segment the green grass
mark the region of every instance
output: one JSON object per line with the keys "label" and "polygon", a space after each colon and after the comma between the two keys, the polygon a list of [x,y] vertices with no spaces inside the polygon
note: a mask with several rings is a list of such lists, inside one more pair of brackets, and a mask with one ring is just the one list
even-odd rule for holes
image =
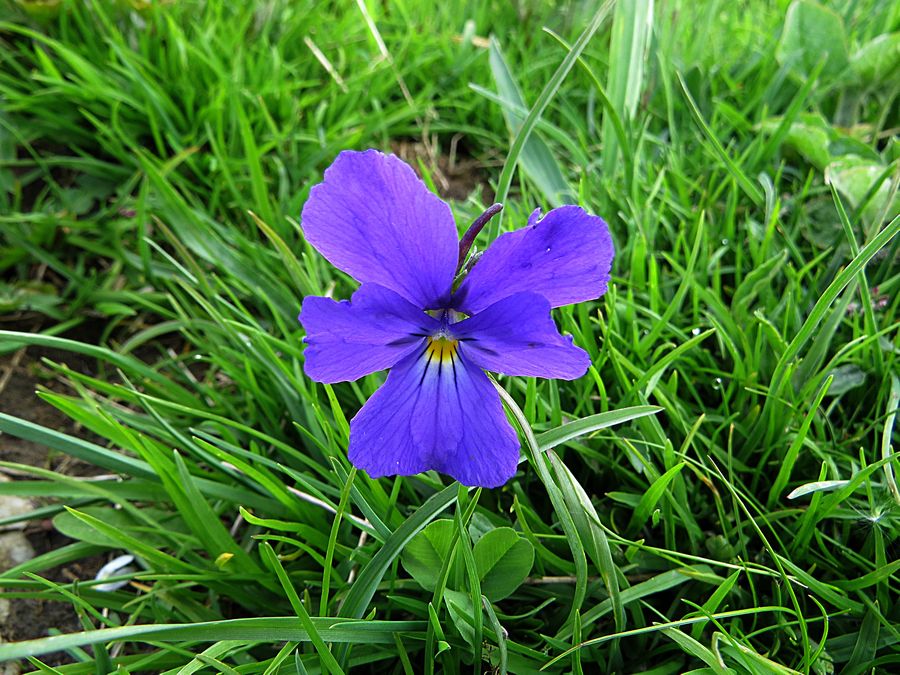
{"label": "green grass", "polygon": [[[0,413],[0,430],[90,462],[120,477],[88,480],[18,465],[32,478],[0,483],[0,494],[28,495],[74,542],[0,575],[4,596],[72,603],[87,632],[0,646],[0,658],[25,658],[46,672],[280,673],[353,672],[667,673],[886,672],[900,664],[899,504],[895,421],[899,395],[897,186],[900,178],[897,58],[900,5],[867,0],[787,3],[672,2],[592,3],[255,2],[178,1],[134,10],[128,2],[61,2],[43,12],[0,0],[0,305],[7,318],[35,312],[46,318],[40,334],[0,330],[0,352],[44,345],[97,359],[94,376],[47,361],[44,367],[69,390],[37,394],[103,440],[95,444]],[[601,301],[557,310],[556,320],[593,358],[590,374],[572,383],[500,378],[528,460],[502,490],[466,490],[436,474],[373,481],[346,462],[348,421],[383,379],[380,374],[330,388],[305,379],[298,310],[304,294],[349,295],[354,287],[304,242],[297,221],[310,187],[340,150],[424,139],[437,155],[474,158],[483,166],[473,193],[451,205],[462,228],[499,194],[505,200],[502,230],[520,227],[533,209],[573,199],[609,221],[617,247],[611,290]],[[138,556],[140,568],[120,591],[100,592],[93,581],[59,584],[40,576],[56,565],[123,550]],[[525,580],[503,598],[485,560],[495,553]],[[438,188],[443,178],[425,155],[418,166]],[[412,571],[425,554],[436,556],[427,580]],[[50,669],[40,658],[64,650],[66,664]]]}

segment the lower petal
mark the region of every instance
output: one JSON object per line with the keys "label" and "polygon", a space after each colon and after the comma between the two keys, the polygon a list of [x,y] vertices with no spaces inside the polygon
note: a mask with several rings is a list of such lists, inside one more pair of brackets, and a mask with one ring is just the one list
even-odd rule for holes
{"label": "lower petal", "polygon": [[374,478],[391,475],[411,475],[432,469],[447,474],[466,486],[497,487],[506,482],[515,472],[519,456],[519,439],[506,418],[498,392],[482,370],[462,357],[456,349],[426,348],[403,359],[391,371],[385,383],[369,400],[351,422],[349,457],[351,462]]}

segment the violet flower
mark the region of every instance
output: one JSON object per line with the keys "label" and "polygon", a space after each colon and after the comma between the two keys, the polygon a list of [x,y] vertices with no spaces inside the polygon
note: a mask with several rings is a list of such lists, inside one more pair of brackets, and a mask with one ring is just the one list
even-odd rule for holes
{"label": "violet flower", "polygon": [[371,476],[410,475],[433,469],[449,475],[468,486],[499,487],[515,473],[519,457],[519,438],[505,416],[500,397],[484,370],[515,376],[570,379],[581,377],[591,364],[587,353],[558,332],[551,316],[551,308],[596,298],[605,293],[614,251],[606,222],[574,205],[554,209],[542,218],[535,210],[525,228],[497,237],[455,289],[459,267],[471,241],[490,213],[459,243],[450,207],[429,191],[409,166],[397,158],[372,150],[342,152],[326,172],[323,182],[313,187],[301,214],[306,239],[335,266],[362,283],[349,301],[338,302],[324,297],[305,297],[299,319],[306,330],[305,373],[313,380],[326,383],[349,381],[390,367],[387,379],[350,422],[349,460]]}

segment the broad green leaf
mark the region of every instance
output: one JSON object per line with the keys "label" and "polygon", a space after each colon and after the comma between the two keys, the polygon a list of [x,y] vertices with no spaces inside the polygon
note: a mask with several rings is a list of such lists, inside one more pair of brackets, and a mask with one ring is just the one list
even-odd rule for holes
{"label": "broad green leaf", "polygon": [[[801,115],[801,119],[792,123],[784,139],[784,143],[793,148],[807,161],[818,169],[823,170],[832,159],[829,150],[831,139],[830,130],[826,121],[820,115]],[[777,116],[766,120],[762,125],[763,131],[774,132],[781,120]]]}
{"label": "broad green leaf", "polygon": [[892,77],[896,78],[897,73],[900,68],[900,32],[880,35],[862,45],[851,57],[850,62],[853,73],[862,86],[873,86]]}
{"label": "broad green leaf", "polygon": [[344,616],[359,618],[363,616],[370,601],[387,570],[411,539],[423,529],[441,512],[455,502],[458,494],[458,485],[450,485],[432,496],[396,529],[373,557],[363,568],[347,595],[340,612]]}
{"label": "broad green leaf", "polygon": [[450,553],[454,530],[454,521],[449,519],[440,519],[431,523],[407,544],[401,556],[401,562],[405,570],[425,589],[431,591],[435,589],[442,566]]}
{"label": "broad green leaf", "polygon": [[827,393],[827,396],[837,396],[864,385],[866,381],[866,372],[856,364],[845,364],[835,368],[827,374],[833,378],[832,384]]}
{"label": "broad green leaf", "polygon": [[480,580],[482,593],[492,601],[501,600],[514,592],[530,573],[534,559],[534,548],[530,541],[523,538],[512,528],[502,527],[488,532],[474,545],[474,557]]}
{"label": "broad green leaf", "polygon": [[891,193],[890,170],[881,163],[855,156],[848,155],[837,159],[827,166],[825,172],[826,180],[840,192],[854,208],[859,208],[875,189],[875,193],[868,200],[863,209],[863,216],[871,222],[887,208],[887,221],[900,214],[900,197],[894,195],[891,205],[887,206]]}
{"label": "broad green leaf", "polygon": [[[871,146],[862,140],[840,129],[836,128],[818,113],[805,113],[798,116],[797,120],[793,122],[784,137],[784,144],[792,148],[813,166],[822,171],[833,161],[845,155],[854,155],[871,160],[876,163],[880,162],[880,157]],[[768,133],[775,133],[783,120],[783,116],[774,116],[762,121],[761,129]]]}
{"label": "broad green leaf", "polygon": [[474,611],[471,598],[467,593],[450,589],[445,589],[443,595],[449,613],[455,627],[466,642],[471,646],[475,647],[475,631],[473,625],[473,619]]}
{"label": "broad green leaf", "polygon": [[801,76],[809,76],[822,58],[826,60],[822,75],[828,77],[834,77],[843,71],[849,63],[847,40],[843,21],[837,13],[811,0],[794,0],[789,7],[786,15],[781,39],[776,50],[776,58],[783,64],[789,63]]}
{"label": "broad green leaf", "polygon": [[831,160],[831,154],[828,150],[828,146],[831,141],[827,131],[814,125],[802,122],[795,122],[792,126],[785,141],[797,148],[797,152],[804,156],[808,162],[822,172]]}

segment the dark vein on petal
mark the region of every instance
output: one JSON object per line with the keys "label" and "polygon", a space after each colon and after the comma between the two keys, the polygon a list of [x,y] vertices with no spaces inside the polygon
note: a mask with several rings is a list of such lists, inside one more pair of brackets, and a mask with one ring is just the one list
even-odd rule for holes
{"label": "dark vein on petal", "polygon": [[[432,361],[434,355],[433,351],[428,354],[428,359],[425,364],[418,386],[421,387],[428,372],[429,367]],[[440,368],[438,365],[438,371]]]}

